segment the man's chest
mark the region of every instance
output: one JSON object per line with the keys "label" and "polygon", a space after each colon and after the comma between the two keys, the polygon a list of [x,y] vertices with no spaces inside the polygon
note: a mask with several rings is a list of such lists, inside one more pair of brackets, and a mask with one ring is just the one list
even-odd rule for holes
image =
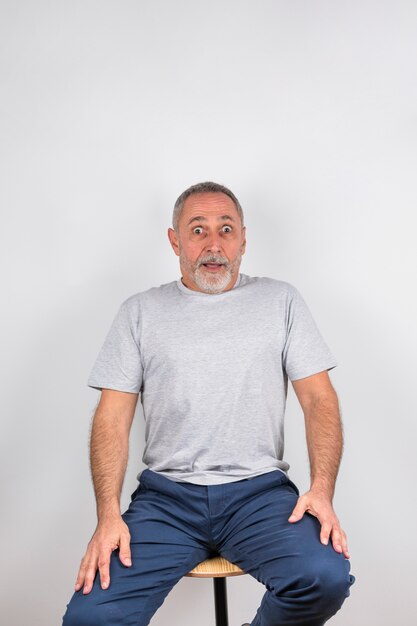
{"label": "man's chest", "polygon": [[175,377],[182,376],[186,380],[206,380],[209,385],[218,385],[228,381],[232,382],[235,376],[261,376],[266,367],[280,364],[285,338],[284,314],[278,310],[254,305],[236,310],[232,307],[224,308],[208,306],[204,307],[160,312],[152,318],[145,319],[140,340],[144,377],[149,391],[153,388],[160,388],[161,382],[170,378],[175,371]]}

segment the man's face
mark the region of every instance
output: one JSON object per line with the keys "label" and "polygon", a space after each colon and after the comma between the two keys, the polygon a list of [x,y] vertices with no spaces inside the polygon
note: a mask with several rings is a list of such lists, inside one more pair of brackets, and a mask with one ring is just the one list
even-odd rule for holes
{"label": "man's face", "polygon": [[179,233],[170,228],[167,233],[175,253],[179,256],[181,272],[184,284],[191,289],[208,293],[218,293],[231,289],[237,280],[242,256],[245,250],[245,229],[242,225],[239,215],[232,199],[225,194],[217,192],[209,192],[190,195],[185,202],[178,226]]}

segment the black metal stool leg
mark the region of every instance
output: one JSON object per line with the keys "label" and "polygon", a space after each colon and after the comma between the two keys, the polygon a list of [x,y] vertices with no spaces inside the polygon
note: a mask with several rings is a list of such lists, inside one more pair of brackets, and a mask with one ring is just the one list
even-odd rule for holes
{"label": "black metal stool leg", "polygon": [[216,626],[228,626],[228,615],[227,598],[226,577],[213,577],[214,590],[215,610]]}

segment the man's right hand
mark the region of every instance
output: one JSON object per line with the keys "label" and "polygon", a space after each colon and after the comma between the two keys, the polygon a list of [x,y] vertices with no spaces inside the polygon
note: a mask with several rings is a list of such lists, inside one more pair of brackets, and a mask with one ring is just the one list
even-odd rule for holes
{"label": "man's right hand", "polygon": [[128,527],[120,515],[119,516],[108,518],[99,522],[95,531],[88,545],[87,550],[81,562],[75,586],[75,591],[79,591],[83,586],[83,594],[87,594],[91,591],[96,573],[98,568],[102,589],[107,589],[110,584],[110,578],[109,569],[111,553],[118,548],[120,561],[127,567],[131,566],[130,537],[130,533]]}

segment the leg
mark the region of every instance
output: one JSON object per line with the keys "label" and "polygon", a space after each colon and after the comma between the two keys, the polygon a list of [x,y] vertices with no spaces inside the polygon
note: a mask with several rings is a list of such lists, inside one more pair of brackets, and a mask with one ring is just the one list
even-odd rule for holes
{"label": "leg", "polygon": [[122,516],[129,527],[131,538],[132,566],[127,568],[120,563],[117,550],[112,553],[110,567],[111,582],[108,590],[102,590],[97,573],[91,593],[83,595],[81,590],[74,593],[67,607],[62,626],[114,626],[118,625],[147,626],[151,618],[174,585],[197,564],[210,556],[210,550],[204,546],[204,538],[198,529],[204,529],[204,517],[201,511],[199,516],[198,497],[192,501],[190,491],[167,478],[162,479],[164,494],[149,476],[143,472],[140,486],[132,495],[132,500],[128,509]]}
{"label": "leg", "polygon": [[319,541],[320,525],[316,518],[307,513],[297,524],[289,524],[288,518],[299,496],[296,486],[280,472],[271,473],[248,481],[242,481],[239,495],[234,507],[232,516],[228,518],[220,547],[220,554],[244,569],[265,585],[267,589],[251,626],[321,626],[338,611],[347,596],[355,578],[349,575],[350,565],[343,555],[336,552],[331,545],[325,546]]}

